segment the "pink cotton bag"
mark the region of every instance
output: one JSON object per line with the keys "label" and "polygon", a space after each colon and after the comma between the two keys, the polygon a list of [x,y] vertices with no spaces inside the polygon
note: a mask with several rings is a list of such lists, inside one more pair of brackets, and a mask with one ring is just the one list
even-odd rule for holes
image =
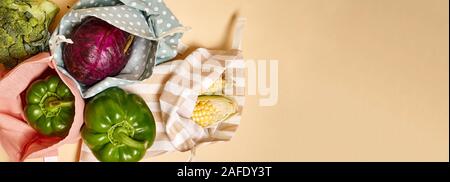
{"label": "pink cotton bag", "polygon": [[23,109],[24,106],[22,96],[27,89],[29,85],[42,76],[52,70],[56,73],[55,68],[56,67],[49,53],[40,53],[19,65],[7,73],[4,71],[0,75],[0,143],[8,155],[11,161],[23,161],[27,159],[44,157],[57,155],[57,149],[64,144],[74,143],[79,141],[80,137],[80,129],[83,123],[84,102],[78,90],[72,80],[67,77],[63,74],[57,72],[62,81],[68,86],[75,98],[75,115],[73,123],[68,135],[64,138],[48,137],[43,136],[36,132],[27,122],[24,116]]}

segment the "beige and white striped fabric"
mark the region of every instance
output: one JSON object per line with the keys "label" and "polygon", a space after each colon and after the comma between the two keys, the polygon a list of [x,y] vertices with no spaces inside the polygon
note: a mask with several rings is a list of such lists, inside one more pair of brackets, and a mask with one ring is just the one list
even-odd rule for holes
{"label": "beige and white striped fabric", "polygon": [[[155,67],[154,72],[151,78],[142,83],[128,86],[122,88],[128,91],[142,96],[148,105],[154,116],[157,128],[157,136],[154,144],[147,152],[146,158],[157,156],[168,152],[181,151],[181,152],[190,151],[195,155],[195,148],[203,144],[210,144],[216,142],[222,142],[231,140],[239,126],[245,100],[245,65],[240,48],[241,37],[244,20],[240,19],[237,23],[233,50],[227,51],[213,51],[201,48],[196,50],[183,60],[178,60],[166,63]],[[224,94],[229,97],[235,99],[239,106],[238,114],[212,128],[202,128],[196,124],[190,119],[198,97],[202,91],[207,89],[222,76],[230,86],[224,88]],[[80,162],[90,162],[97,161],[87,146],[83,144],[81,149]]]}

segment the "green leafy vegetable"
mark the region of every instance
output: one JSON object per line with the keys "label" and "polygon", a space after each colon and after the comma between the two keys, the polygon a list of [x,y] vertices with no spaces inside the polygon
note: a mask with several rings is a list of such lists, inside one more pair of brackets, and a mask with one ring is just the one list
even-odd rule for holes
{"label": "green leafy vegetable", "polygon": [[8,68],[12,68],[22,61],[40,52],[48,50],[48,42],[50,35],[48,28],[53,19],[59,11],[59,7],[51,1],[45,0],[0,0],[0,64],[4,64]]}

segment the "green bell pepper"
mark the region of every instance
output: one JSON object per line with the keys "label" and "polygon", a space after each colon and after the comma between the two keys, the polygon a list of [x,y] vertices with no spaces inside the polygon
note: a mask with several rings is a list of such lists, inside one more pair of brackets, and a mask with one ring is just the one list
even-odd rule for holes
{"label": "green bell pepper", "polygon": [[147,150],[153,144],[156,134],[156,128],[154,119],[150,110],[142,98],[137,95],[129,93],[119,88],[115,87],[106,90],[93,98],[86,104],[85,113],[85,124],[82,130],[82,137],[85,142],[99,161],[106,162],[136,162],[141,160],[144,156]]}
{"label": "green bell pepper", "polygon": [[54,137],[65,137],[68,133],[73,122],[75,112],[74,97],[68,87],[63,83],[59,77],[55,76],[50,76],[43,80],[34,81],[26,92],[26,97],[25,116],[30,126],[43,135]]}

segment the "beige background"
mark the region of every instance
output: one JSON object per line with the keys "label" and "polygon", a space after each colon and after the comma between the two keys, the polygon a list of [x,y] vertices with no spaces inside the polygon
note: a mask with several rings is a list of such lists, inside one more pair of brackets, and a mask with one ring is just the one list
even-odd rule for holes
{"label": "beige background", "polygon": [[[232,0],[165,0],[184,24],[194,28],[183,38],[186,43],[213,48],[228,48],[228,29],[232,16],[237,13],[249,19],[245,32],[244,48],[247,59],[279,59],[279,103],[273,107],[259,107],[258,102],[259,96],[248,96],[242,124],[235,138],[230,142],[205,147],[198,150],[198,160],[205,161],[449,161],[449,34],[449,5],[447,0]],[[188,153],[174,153],[155,158],[148,161],[186,161]],[[63,147],[61,157],[66,161],[74,160],[76,144]],[[0,161],[7,160],[5,153],[0,151]]]}

